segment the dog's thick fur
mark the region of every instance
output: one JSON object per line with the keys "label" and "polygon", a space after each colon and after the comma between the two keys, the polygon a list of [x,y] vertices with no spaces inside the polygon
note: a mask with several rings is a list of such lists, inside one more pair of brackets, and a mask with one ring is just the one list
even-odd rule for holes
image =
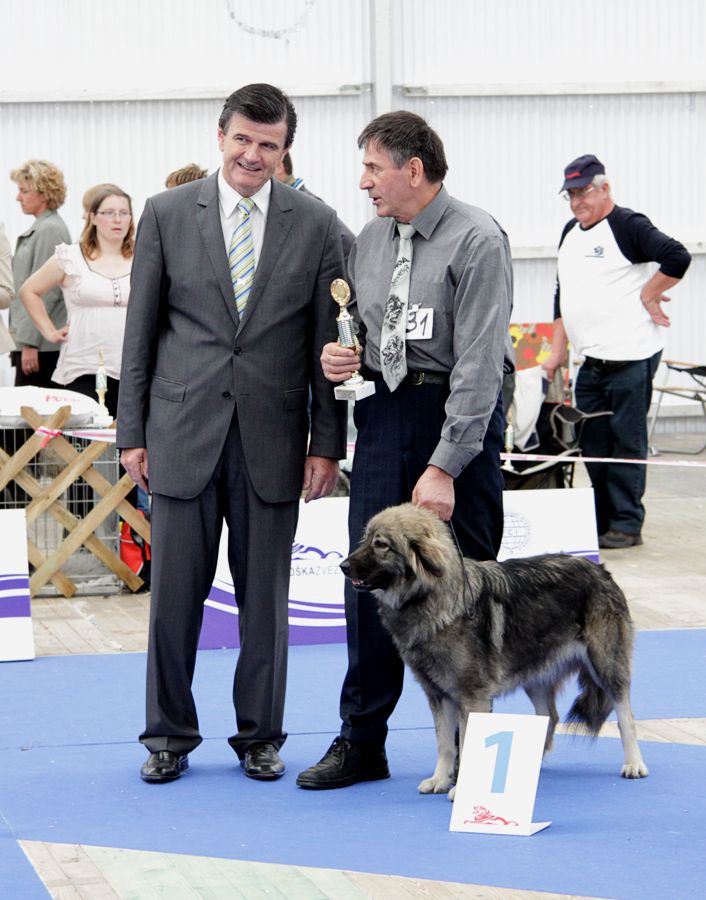
{"label": "dog's thick fur", "polygon": [[371,590],[378,599],[379,613],[400,654],[424,689],[434,717],[439,756],[434,773],[418,786],[422,793],[448,792],[454,780],[455,732],[458,726],[461,746],[469,712],[490,712],[493,698],[523,687],[539,715],[550,716],[545,752],[550,751],[558,718],[555,701],[558,688],[569,675],[576,672],[581,690],[568,715],[568,721],[595,736],[614,707],[624,748],[623,777],[638,778],[649,774],[640,754],[629,698],[633,628],[624,594],[604,568],[583,558],[564,555],[545,555],[496,563],[461,560],[447,525],[426,509],[405,504],[384,510],[369,521],[362,543],[340,566],[357,590]]}

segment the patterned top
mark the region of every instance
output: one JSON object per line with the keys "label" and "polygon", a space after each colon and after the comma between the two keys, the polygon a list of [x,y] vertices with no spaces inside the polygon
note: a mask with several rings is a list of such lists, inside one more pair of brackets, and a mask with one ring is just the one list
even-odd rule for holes
{"label": "patterned top", "polygon": [[77,244],[58,244],[55,252],[58,263],[66,275],[63,290],[68,316],[69,332],[68,341],[62,344],[58,364],[52,376],[54,381],[67,386],[81,375],[95,374],[100,362],[100,352],[102,348],[107,375],[119,380],[123,340],[130,287],[130,273],[115,278],[100,274],[92,269]]}

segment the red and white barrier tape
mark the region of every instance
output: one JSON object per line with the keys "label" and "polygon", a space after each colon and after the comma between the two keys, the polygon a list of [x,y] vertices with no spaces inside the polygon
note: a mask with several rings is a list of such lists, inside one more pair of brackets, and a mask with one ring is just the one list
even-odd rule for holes
{"label": "red and white barrier tape", "polygon": [[536,462],[553,461],[567,463],[575,462],[632,464],[643,465],[652,465],[670,467],[706,467],[706,460],[692,460],[676,459],[672,460],[656,459],[609,458],[563,455],[528,454],[510,453],[500,453],[501,460],[512,461],[525,461]]}
{"label": "red and white barrier tape", "polygon": [[42,435],[42,439],[40,444],[41,448],[45,448],[50,441],[62,433],[60,430],[51,429],[43,425],[42,425],[37,428],[35,433]]}
{"label": "red and white barrier tape", "polygon": [[[706,460],[664,459],[653,458],[649,459],[612,458],[590,457],[578,455],[562,455],[507,453],[500,453],[501,460],[506,461],[548,462],[553,461],[567,463],[576,462],[621,463],[644,465],[652,465],[668,467],[706,468]],[[349,456],[353,455],[355,447],[355,442],[349,442],[347,446]]]}

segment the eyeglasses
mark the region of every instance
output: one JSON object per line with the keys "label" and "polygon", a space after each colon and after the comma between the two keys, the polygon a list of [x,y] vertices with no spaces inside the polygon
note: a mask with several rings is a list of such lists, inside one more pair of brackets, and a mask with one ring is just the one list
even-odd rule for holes
{"label": "eyeglasses", "polygon": [[100,210],[95,214],[108,218],[112,218],[116,217],[125,218],[131,218],[131,213],[126,210],[116,210],[110,209],[108,210]]}
{"label": "eyeglasses", "polygon": [[571,202],[573,200],[581,199],[596,189],[595,185],[590,185],[581,189],[574,189],[563,191],[561,195],[566,202]]}

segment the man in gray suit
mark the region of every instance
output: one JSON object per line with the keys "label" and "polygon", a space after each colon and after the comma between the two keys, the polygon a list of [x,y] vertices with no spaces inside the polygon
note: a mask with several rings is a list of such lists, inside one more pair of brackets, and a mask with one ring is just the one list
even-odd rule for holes
{"label": "man in gray suit", "polygon": [[294,137],[297,116],[289,99],[273,85],[257,84],[240,88],[227,99],[219,121],[218,140],[223,166],[209,178],[169,190],[148,200],[138,229],[121,373],[117,439],[123,464],[136,483],[152,492],[152,592],[147,671],[147,721],[140,739],[151,753],[140,774],[148,782],[174,781],[188,766],[188,753],[202,742],[191,688],[203,607],[214,577],[223,518],[229,529],[228,557],[236,593],[241,647],[232,688],[238,732],[228,740],[249,777],[265,780],[281,777],[285,768],[278,752],[285,739],[283,716],[287,659],[289,570],[300,495],[308,501],[329,495],[338,477],[338,460],[345,455],[345,404],[337,403],[318,362],[322,346],[336,337],[335,312],[329,284],[345,272],[335,212],[318,200],[291,190],[272,177]]}

